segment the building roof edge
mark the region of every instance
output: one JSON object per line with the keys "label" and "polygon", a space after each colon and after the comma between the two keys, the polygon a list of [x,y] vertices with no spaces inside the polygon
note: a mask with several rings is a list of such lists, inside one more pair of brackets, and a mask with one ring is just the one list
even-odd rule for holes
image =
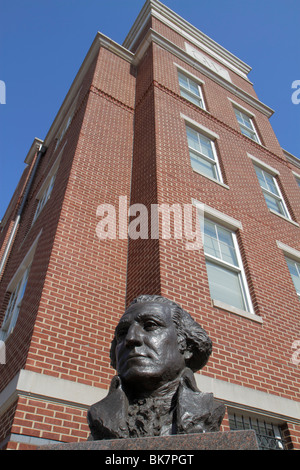
{"label": "building roof edge", "polygon": [[247,75],[251,70],[252,68],[240,59],[201,31],[176,13],[157,0],[147,0],[126,37],[123,43],[123,45],[126,49],[131,50],[138,38],[151,15],[162,21],[169,26],[181,33],[184,37],[192,42],[197,46],[203,49],[206,53],[210,53],[212,57],[237,70],[247,79]]}

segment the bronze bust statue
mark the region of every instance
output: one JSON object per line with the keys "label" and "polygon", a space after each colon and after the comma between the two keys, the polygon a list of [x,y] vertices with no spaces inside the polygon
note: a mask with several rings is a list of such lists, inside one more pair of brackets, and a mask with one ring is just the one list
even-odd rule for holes
{"label": "bronze bust statue", "polygon": [[218,431],[225,412],[225,405],[215,402],[212,393],[203,393],[198,390],[193,373],[205,366],[212,351],[212,342],[200,325],[194,321],[190,315],[177,304],[161,296],[142,295],[131,303],[117,325],[111,347],[111,363],[118,373],[112,380],[108,395],[102,400],[91,406],[88,412],[88,421],[91,432],[90,440],[128,438]]}

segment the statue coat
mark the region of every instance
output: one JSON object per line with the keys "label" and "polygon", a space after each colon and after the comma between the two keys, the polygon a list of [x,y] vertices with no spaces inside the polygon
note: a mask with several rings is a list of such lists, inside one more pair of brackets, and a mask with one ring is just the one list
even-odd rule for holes
{"label": "statue coat", "polygon": [[[221,423],[225,413],[225,406],[214,399],[212,393],[204,393],[198,390],[193,373],[190,368],[186,368],[181,375],[176,394],[176,403],[170,415],[170,423],[168,435],[175,434],[183,434],[209,432],[214,432],[219,431]],[[90,407],[87,417],[91,432],[89,440],[117,439],[122,438],[130,438],[127,422],[129,402],[127,397],[123,389],[121,380],[119,376],[115,376],[112,381],[108,395],[102,400],[96,403]],[[144,436],[145,437],[151,437],[151,434]],[[165,432],[160,435],[166,435]]]}

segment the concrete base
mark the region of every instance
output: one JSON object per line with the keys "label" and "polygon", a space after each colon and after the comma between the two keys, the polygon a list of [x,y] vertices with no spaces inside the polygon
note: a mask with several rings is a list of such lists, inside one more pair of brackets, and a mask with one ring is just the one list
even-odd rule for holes
{"label": "concrete base", "polygon": [[119,450],[126,451],[145,450],[150,451],[171,450],[175,451],[196,450],[258,450],[258,446],[256,436],[253,430],[245,431],[217,432],[212,433],[194,434],[179,435],[125,439],[94,441],[90,441],[43,446],[38,448],[38,450],[104,450],[114,451]]}

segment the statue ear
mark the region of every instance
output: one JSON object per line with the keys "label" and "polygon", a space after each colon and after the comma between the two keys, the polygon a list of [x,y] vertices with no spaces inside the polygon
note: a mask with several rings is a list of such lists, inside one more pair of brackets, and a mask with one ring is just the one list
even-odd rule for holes
{"label": "statue ear", "polygon": [[184,359],[187,360],[188,360],[192,357],[193,353],[190,351],[186,349],[185,348],[183,355],[184,355]]}

